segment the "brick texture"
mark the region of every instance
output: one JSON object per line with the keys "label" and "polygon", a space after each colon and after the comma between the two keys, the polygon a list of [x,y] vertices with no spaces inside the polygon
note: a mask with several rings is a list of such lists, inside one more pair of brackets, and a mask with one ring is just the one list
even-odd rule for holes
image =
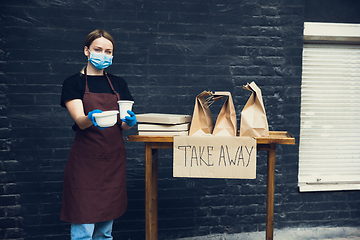
{"label": "brick texture", "polygon": [[[333,16],[321,10],[321,19],[314,13],[314,8],[323,9],[323,6],[339,6],[336,0],[331,0],[332,4],[317,5],[311,0],[236,0],[232,1],[214,0],[148,0],[108,0],[102,1],[30,0],[26,1],[6,0],[1,2],[0,68],[0,239],[32,240],[47,239],[55,240],[69,239],[69,224],[59,221],[62,190],[62,178],[67,157],[74,135],[71,126],[73,122],[67,111],[59,106],[61,87],[63,80],[81,69],[87,63],[82,51],[85,35],[97,28],[103,28],[111,32],[116,42],[114,62],[107,72],[122,76],[126,79],[135,100],[134,111],[138,113],[153,112],[192,114],[195,96],[205,89],[230,91],[233,96],[238,118],[251,92],[241,89],[248,82],[255,81],[262,90],[270,130],[288,130],[296,139],[296,146],[277,146],[275,204],[275,228],[318,226],[360,226],[360,195],[359,191],[307,193],[299,193],[297,185],[298,161],[298,147],[300,123],[300,102],[302,39],[303,24],[305,20],[330,21]],[[160,150],[159,173],[159,239],[173,239],[217,233],[235,233],[265,230],[266,168],[266,155],[262,151],[258,153],[257,175],[256,180],[196,179],[172,178],[172,150]],[[115,221],[114,239],[144,239],[145,220],[144,171],[144,145],[140,143],[126,143],[128,159],[127,163],[129,207],[125,215]],[[340,2],[351,10],[345,22],[360,22],[353,1],[345,0]],[[221,106],[214,105],[212,112],[216,114]],[[136,135],[136,128],[125,133]],[[342,18],[336,15],[336,21]]]}

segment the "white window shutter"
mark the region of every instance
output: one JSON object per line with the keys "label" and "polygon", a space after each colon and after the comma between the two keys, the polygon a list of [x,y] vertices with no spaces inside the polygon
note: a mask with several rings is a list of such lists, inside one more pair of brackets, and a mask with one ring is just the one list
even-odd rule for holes
{"label": "white window shutter", "polygon": [[360,45],[318,44],[304,44],[303,55],[303,68],[302,77],[300,143],[299,150],[299,174],[298,178],[300,191],[316,191],[349,190],[360,189]]}

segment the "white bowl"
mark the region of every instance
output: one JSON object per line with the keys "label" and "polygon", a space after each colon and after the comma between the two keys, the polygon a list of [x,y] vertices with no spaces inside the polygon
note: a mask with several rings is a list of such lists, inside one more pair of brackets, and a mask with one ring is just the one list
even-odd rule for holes
{"label": "white bowl", "polygon": [[93,115],[95,118],[97,124],[101,127],[110,127],[116,124],[117,120],[117,114],[120,112],[116,110],[111,110],[113,111],[104,111],[101,113],[94,113]]}

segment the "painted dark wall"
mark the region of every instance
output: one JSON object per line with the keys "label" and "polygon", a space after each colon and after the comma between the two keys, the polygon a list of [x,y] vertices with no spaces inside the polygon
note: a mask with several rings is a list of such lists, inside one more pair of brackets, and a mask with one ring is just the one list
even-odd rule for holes
{"label": "painted dark wall", "polygon": [[[226,90],[232,92],[238,117],[250,94],[241,87],[248,82],[255,81],[262,90],[269,123],[270,130],[288,130],[296,139],[296,146],[277,146],[275,205],[275,228],[318,226],[360,226],[360,193],[356,191],[308,193],[299,193],[297,185],[301,71],[303,21],[330,21],[339,19],[336,9],[341,12],[352,12],[343,22],[358,22],[360,16],[352,6],[358,6],[357,1],[340,1],[347,3],[335,8],[323,1],[285,0],[240,0],[228,1],[212,0],[192,1],[174,0],[168,1],[112,0],[100,1],[42,0],[14,1],[1,1],[0,67],[0,239],[69,239],[69,224],[59,221],[62,189],[62,176],[67,157],[74,135],[71,126],[73,122],[67,111],[59,106],[61,84],[66,77],[80,70],[87,63],[83,53],[83,42],[86,35],[95,28],[104,28],[111,32],[116,42],[114,64],[107,71],[125,77],[135,98],[134,112],[138,113],[153,112],[192,114],[195,96],[204,90]],[[259,151],[256,180],[198,179],[172,178],[172,150],[161,150],[159,168],[159,239],[175,239],[188,236],[197,236],[215,233],[235,233],[265,230],[266,168],[266,155]],[[114,239],[144,239],[144,186],[144,145],[140,143],[126,143],[128,159],[128,184],[129,206],[125,215],[116,220],[114,227]],[[211,111],[216,115],[220,106],[214,106]],[[125,133],[136,135],[136,128]]]}
{"label": "painted dark wall", "polygon": [[347,23],[360,23],[360,1],[354,0],[318,0],[314,1],[310,0],[305,0],[305,21],[310,22],[324,22]]}

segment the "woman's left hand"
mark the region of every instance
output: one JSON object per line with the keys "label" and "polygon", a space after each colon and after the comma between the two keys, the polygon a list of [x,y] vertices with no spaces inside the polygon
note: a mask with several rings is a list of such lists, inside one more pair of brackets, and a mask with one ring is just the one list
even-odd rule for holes
{"label": "woman's left hand", "polygon": [[127,112],[130,116],[131,117],[127,116],[125,117],[126,118],[121,120],[126,123],[129,127],[133,127],[137,122],[137,120],[134,112],[133,112],[129,110]]}

